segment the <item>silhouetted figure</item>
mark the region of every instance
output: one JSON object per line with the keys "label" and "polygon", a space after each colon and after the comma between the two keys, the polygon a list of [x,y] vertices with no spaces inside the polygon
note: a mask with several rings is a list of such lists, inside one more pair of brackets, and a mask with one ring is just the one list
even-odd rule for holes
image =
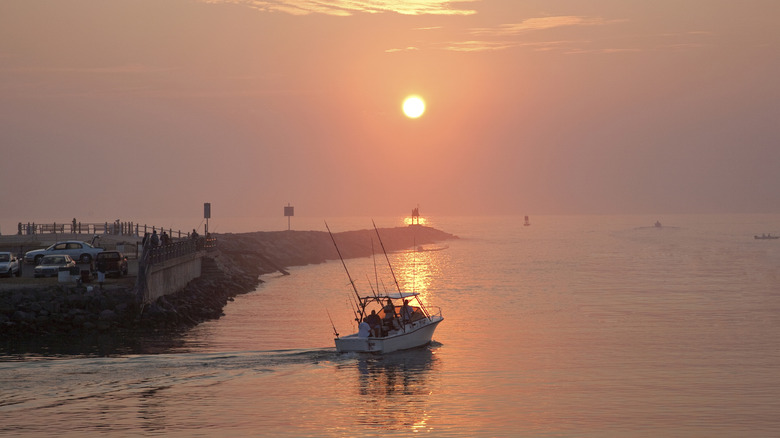
{"label": "silhouetted figure", "polygon": [[384,312],[383,323],[387,332],[395,328],[395,309],[391,299],[388,298],[387,303],[383,308]]}
{"label": "silhouetted figure", "polygon": [[408,301],[406,298],[401,308],[401,317],[402,321],[404,324],[408,323],[412,321],[412,318],[413,310],[411,306],[409,306]]}
{"label": "silhouetted figure", "polygon": [[370,315],[366,316],[364,320],[369,326],[370,331],[373,337],[380,337],[381,327],[381,318],[377,315],[375,310],[372,310]]}

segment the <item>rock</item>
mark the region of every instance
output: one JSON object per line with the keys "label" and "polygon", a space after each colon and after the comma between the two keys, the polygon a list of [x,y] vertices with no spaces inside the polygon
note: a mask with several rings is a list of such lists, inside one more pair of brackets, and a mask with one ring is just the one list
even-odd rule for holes
{"label": "rock", "polygon": [[117,314],[112,310],[111,310],[105,309],[107,310],[102,310],[99,315],[99,320],[102,321],[110,321],[108,322],[115,321],[117,318]]}
{"label": "rock", "polygon": [[11,318],[12,321],[17,322],[27,322],[27,323],[36,321],[35,320],[35,315],[31,313],[25,312],[20,310],[16,310],[13,314]]}

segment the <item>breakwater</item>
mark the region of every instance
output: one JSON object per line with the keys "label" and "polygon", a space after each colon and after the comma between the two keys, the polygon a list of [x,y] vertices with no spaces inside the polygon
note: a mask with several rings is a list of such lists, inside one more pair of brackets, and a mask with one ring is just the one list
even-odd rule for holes
{"label": "breakwater", "polygon": [[[0,291],[0,337],[8,344],[20,340],[53,336],[82,337],[103,333],[120,334],[177,330],[189,328],[203,321],[220,317],[224,306],[236,295],[255,290],[261,280],[260,275],[276,272],[287,273],[286,267],[314,264],[336,259],[338,255],[328,233],[316,231],[282,231],[217,235],[218,247],[203,259],[202,276],[188,283],[179,293],[163,296],[151,304],[143,305],[137,302],[132,278],[102,288],[94,284],[56,284],[46,283],[41,286],[27,284],[23,287],[4,286]],[[381,229],[382,243],[389,252],[456,238],[452,235],[429,227],[413,226]],[[349,258],[370,256],[373,251],[381,251],[374,229],[338,233],[334,235],[343,256]]]}

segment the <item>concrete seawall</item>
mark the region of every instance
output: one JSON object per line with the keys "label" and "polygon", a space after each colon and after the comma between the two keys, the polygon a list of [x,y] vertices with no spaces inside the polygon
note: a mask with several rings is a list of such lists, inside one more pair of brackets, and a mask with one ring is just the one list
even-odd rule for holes
{"label": "concrete seawall", "polygon": [[205,250],[195,253],[151,265],[147,272],[140,274],[146,274],[146,290],[140,291],[139,302],[145,304],[149,304],[164,296],[181,290],[185,288],[189,282],[201,276],[202,266],[202,259],[205,254]]}

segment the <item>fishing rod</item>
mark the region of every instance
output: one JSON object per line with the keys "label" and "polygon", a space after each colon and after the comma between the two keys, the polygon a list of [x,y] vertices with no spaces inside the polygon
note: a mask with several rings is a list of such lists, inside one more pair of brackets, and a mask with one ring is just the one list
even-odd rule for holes
{"label": "fishing rod", "polygon": [[[398,282],[388,255],[383,243],[377,227],[373,219],[371,220],[384,254],[388,263],[391,273],[400,297],[403,299],[403,294],[400,289],[400,286]],[[423,306],[419,299],[417,300],[420,304],[427,317],[427,312]],[[406,331],[406,328],[404,324],[398,324],[404,329],[402,330]],[[398,317],[394,315],[394,320],[398,320]]]}
{"label": "fishing rod", "polygon": [[385,248],[383,244],[382,240],[375,223],[372,218],[372,223],[373,225],[384,254],[388,263],[392,276],[400,296],[402,294],[399,284],[396,277]]}
{"label": "fishing rod", "polygon": [[413,265],[412,274],[413,272],[412,279],[413,277],[412,286],[412,292],[415,293],[416,291],[416,260],[417,256],[416,243],[416,234],[413,238]]}
{"label": "fishing rod", "polygon": [[[375,223],[372,218],[372,223],[373,225],[384,254],[388,263],[391,272],[398,291],[400,296],[404,296],[400,289],[398,282],[388,256],[377,227]],[[426,308],[423,302],[419,299],[418,295],[413,295],[415,299],[419,304],[425,316],[429,319],[431,318],[429,313]],[[414,241],[416,243],[416,237]]]}
{"label": "fishing rod", "polygon": [[355,316],[355,322],[356,320],[359,324],[363,318],[364,312],[360,310],[361,306],[356,302],[355,301],[354,297],[350,297],[350,303],[352,307],[353,313]]}
{"label": "fishing rod", "polygon": [[377,269],[375,253],[373,241],[373,237],[371,240],[372,253],[372,257],[374,269],[375,277],[375,281],[377,285],[377,288],[379,288],[379,284],[378,273]]}
{"label": "fishing rod", "polygon": [[337,331],[327,308],[326,307],[326,312],[328,316],[333,329],[334,333],[337,339],[339,337],[339,333]]}
{"label": "fishing rod", "polygon": [[[347,275],[356,297],[357,297],[359,303],[363,302],[355,285],[354,281],[350,275],[344,260],[340,251],[337,245],[333,234],[329,228],[327,222],[325,222],[326,229],[327,229],[335,248],[344,268]],[[361,311],[361,315],[365,312]],[[364,310],[364,305],[362,309]]]}
{"label": "fishing rod", "polygon": [[366,277],[369,285],[371,289],[372,293],[374,297],[374,298],[378,298],[378,296],[374,288],[372,282],[371,284],[370,279],[366,273]]}

